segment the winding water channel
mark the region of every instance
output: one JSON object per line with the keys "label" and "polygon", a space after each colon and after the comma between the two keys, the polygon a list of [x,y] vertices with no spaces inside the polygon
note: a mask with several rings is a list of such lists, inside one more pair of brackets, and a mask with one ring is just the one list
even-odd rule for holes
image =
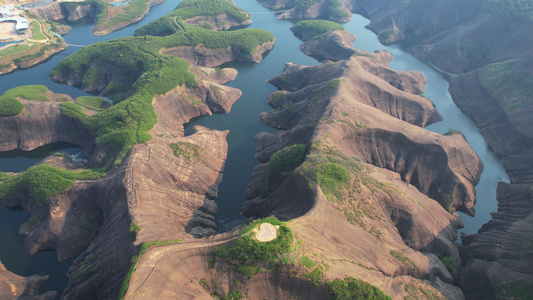
{"label": "winding water channel", "polygon": [[[229,151],[224,173],[224,179],[219,187],[218,210],[215,216],[220,230],[228,229],[243,219],[240,214],[242,204],[245,200],[244,193],[254,166],[259,163],[255,158],[254,136],[261,131],[274,131],[261,123],[258,114],[271,109],[266,103],[267,94],[277,89],[264,81],[281,73],[286,62],[305,65],[318,65],[316,60],[303,54],[298,48],[301,43],[289,29],[294,23],[275,19],[276,14],[253,14],[251,27],[265,29],[274,33],[276,40],[274,49],[267,54],[262,63],[256,64],[237,62],[228,63],[223,67],[233,67],[239,71],[238,77],[227,85],[241,89],[243,96],[234,104],[230,113],[196,118],[187,125],[186,130],[196,124],[220,130],[230,130],[228,137]],[[346,29],[358,36],[354,44],[355,48],[371,52],[375,50],[386,50],[393,54],[392,68],[400,70],[418,70],[428,78],[425,95],[433,101],[445,120],[431,125],[426,128],[439,133],[445,133],[451,128],[462,132],[485,166],[480,183],[476,186],[477,194],[476,217],[461,216],[465,226],[464,233],[474,233],[491,218],[489,212],[497,210],[495,194],[497,181],[509,181],[500,161],[488,147],[474,123],[455,106],[448,92],[448,83],[440,74],[411,56],[396,45],[384,46],[378,42],[376,35],[363,27],[369,22],[361,16],[354,15],[351,21],[345,24]],[[67,283],[66,273],[74,258],[58,263],[54,252],[42,252],[30,257],[24,249],[23,236],[18,235],[18,228],[29,218],[23,211],[12,209],[0,209],[0,259],[7,269],[20,275],[47,274],[51,278],[41,287],[40,291],[57,290],[60,296]],[[86,94],[80,89],[48,81],[48,73],[60,60],[80,49],[70,46],[66,51],[33,68],[0,76],[0,94],[11,88],[24,84],[44,84],[52,91],[77,97]],[[90,34],[91,24],[82,22],[75,23],[70,33],[65,36],[66,43],[86,45],[123,36],[131,36],[135,29],[173,10],[179,1],[169,1],[152,8],[148,15],[141,21],[115,33],[100,38]],[[21,171],[57,151],[65,152],[72,151],[72,144],[37,149],[28,153],[12,151],[0,153],[0,171]],[[270,12],[254,0],[234,0],[238,6],[249,12]]]}

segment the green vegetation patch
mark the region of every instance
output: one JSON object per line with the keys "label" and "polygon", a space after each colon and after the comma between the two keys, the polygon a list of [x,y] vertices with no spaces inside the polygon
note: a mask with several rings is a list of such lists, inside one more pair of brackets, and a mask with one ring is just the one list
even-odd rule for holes
{"label": "green vegetation patch", "polygon": [[[250,19],[250,16],[241,9],[231,2],[226,0],[185,0],[178,5],[174,11],[154,21],[139,28],[135,31],[135,35],[152,35],[163,36],[170,35],[181,30],[182,29],[176,21],[190,19],[199,16],[216,16],[224,14],[235,20],[242,22]],[[207,26],[204,24],[205,29],[211,29],[209,23]]]}
{"label": "green vegetation patch", "polygon": [[402,253],[398,251],[392,250],[391,249],[390,254],[399,261],[406,267],[413,266],[416,271],[419,271],[419,267],[412,261],[408,258]]}
{"label": "green vegetation patch", "polygon": [[276,175],[282,172],[287,172],[292,170],[298,166],[302,163],[305,157],[307,150],[307,146],[303,144],[298,144],[289,146],[277,151],[270,157],[269,164],[269,173],[272,175]]}
{"label": "green vegetation patch", "polygon": [[346,277],[344,280],[336,279],[330,282],[326,283],[327,288],[332,300],[342,300],[363,299],[386,300],[392,300],[392,298],[386,295],[378,288],[370,284],[356,279],[351,277]]}
{"label": "green vegetation patch", "polygon": [[96,143],[101,146],[106,145],[113,145],[118,154],[114,162],[115,166],[119,164],[134,144],[148,141],[152,137],[146,132],[156,124],[157,117],[152,105],[152,100],[156,95],[165,93],[179,85],[198,86],[193,74],[189,72],[189,64],[183,59],[161,54],[158,52],[161,46],[142,42],[140,38],[123,38],[107,42],[98,43],[85,47],[62,61],[52,71],[50,75],[54,76],[60,72],[68,77],[73,76],[81,78],[87,76],[97,78],[103,74],[89,72],[89,65],[96,61],[105,64],[114,66],[125,73],[138,76],[134,83],[124,90],[130,90],[133,95],[125,100],[93,116],[86,116],[78,105],[66,102],[61,104],[62,113],[72,118],[78,119],[91,131],[97,134]]}
{"label": "green vegetation patch", "polygon": [[436,292],[433,290],[425,288],[418,286],[412,282],[410,283],[405,285],[404,288],[408,294],[409,295],[404,297],[404,300],[416,300],[420,299],[433,300],[446,300],[446,298],[442,296],[441,296]]}
{"label": "green vegetation patch", "polygon": [[[61,2],[62,7],[68,11],[70,15],[76,14],[76,8],[81,5],[90,5],[95,14],[96,24],[97,27],[112,27],[121,23],[133,21],[142,17],[147,9],[149,0],[134,0],[130,3],[126,5],[115,8],[110,8],[110,5],[106,2],[102,0],[88,0],[80,2]],[[108,15],[109,9],[120,10],[122,11],[118,14]]]}
{"label": "green vegetation patch", "polygon": [[297,36],[303,36],[307,39],[315,38],[319,38],[330,33],[331,32],[337,30],[346,30],[343,26],[337,23],[331,21],[323,20],[303,20],[305,21],[300,21],[294,25],[291,29]]}
{"label": "green vegetation patch", "polygon": [[446,251],[440,254],[437,254],[437,256],[443,263],[450,273],[450,274],[454,275],[456,272],[456,262],[454,258],[450,252],[448,251]]}
{"label": "green vegetation patch", "polygon": [[533,0],[486,0],[484,4],[484,9],[496,15],[516,20],[517,19],[528,22],[533,22]]}
{"label": "green vegetation patch", "polygon": [[24,109],[24,105],[18,100],[13,97],[6,97],[5,94],[4,95],[0,97],[0,117],[13,116],[19,115],[22,111]]}
{"label": "green vegetation patch", "polygon": [[107,27],[111,27],[121,23],[130,22],[133,20],[140,19],[144,15],[147,10],[149,0],[134,0],[129,4],[122,7],[124,13],[119,14],[111,18],[102,24],[103,26]]}
{"label": "green vegetation patch", "polygon": [[33,35],[32,39],[35,40],[47,40],[47,37],[42,33],[39,22],[38,22],[34,20],[30,23],[31,29],[32,33],[33,31]]}
{"label": "green vegetation patch", "polygon": [[448,212],[453,213],[454,207],[453,209],[454,197],[450,194],[445,194],[440,202],[441,206],[447,210]]}
{"label": "green vegetation patch", "polygon": [[132,264],[130,267],[129,271],[126,275],[120,290],[119,295],[119,299],[123,300],[125,296],[128,289],[132,274],[135,269],[136,265],[143,254],[152,246],[161,246],[179,243],[183,239],[178,239],[176,240],[155,241],[147,242],[143,243],[140,250],[138,255],[134,257]]}
{"label": "green vegetation patch", "polygon": [[[201,44],[210,49],[226,49],[231,46],[241,49],[242,53],[253,53],[263,43],[274,40],[272,33],[259,29],[246,29],[228,32],[217,32],[182,24],[183,31],[165,37],[149,36],[127,37],[99,43],[87,46],[60,62],[51,72],[51,77],[60,73],[65,77],[75,77],[83,79],[84,84],[91,84],[103,77],[104,70],[99,68],[89,68],[95,64],[112,66],[114,71],[133,78],[133,83],[125,86],[113,79],[108,86],[114,87],[106,91],[115,102],[123,101],[98,114],[89,117],[70,103],[62,103],[62,113],[79,120],[91,131],[97,134],[96,143],[100,146],[113,145],[118,153],[114,162],[115,166],[119,164],[134,144],[146,142],[152,137],[146,132],[155,125],[157,118],[151,100],[157,95],[163,94],[178,86],[196,87],[197,83],[194,76],[189,70],[189,65],[184,59],[162,54],[161,49],[187,45],[197,46]],[[124,100],[127,95],[133,95]]]}
{"label": "green vegetation patch", "polygon": [[48,201],[51,197],[64,191],[70,187],[76,180],[95,180],[102,176],[102,173],[93,171],[86,170],[81,172],[56,168],[45,164],[31,167],[25,172],[10,178],[0,184],[0,198],[6,198],[25,197],[28,193],[34,197],[38,202],[42,203]]}
{"label": "green vegetation patch", "polygon": [[96,111],[102,111],[110,107],[110,103],[108,102],[104,99],[99,97],[87,96],[84,96],[76,98],[75,102],[80,105],[88,109]]}
{"label": "green vegetation patch", "polygon": [[395,31],[393,28],[391,28],[386,30],[385,30],[380,33],[379,36],[380,40],[383,41],[388,42],[390,38],[394,35]]}
{"label": "green vegetation patch", "polygon": [[305,267],[309,269],[311,269],[317,265],[318,264],[314,261],[310,259],[306,256],[305,255],[301,257],[299,261]]}
{"label": "green vegetation patch", "polygon": [[[291,229],[285,223],[280,221],[273,217],[261,219],[256,220],[240,232],[240,237],[233,241],[216,249],[215,254],[229,263],[237,266],[235,270],[251,278],[257,273],[268,271],[273,266],[278,266],[286,262],[286,257],[292,250],[292,246],[294,238]],[[255,239],[255,233],[254,229],[258,230],[261,224],[266,222],[279,227],[277,230],[277,238],[268,242],[260,242]]]}
{"label": "green vegetation patch", "polygon": [[319,286],[323,284],[324,280],[324,274],[322,270],[321,266],[317,266],[315,269],[305,275],[305,277],[309,278],[316,286]]}
{"label": "green vegetation patch", "polygon": [[25,85],[27,86],[22,86],[11,89],[6,92],[3,96],[12,97],[19,97],[27,100],[50,101],[50,99],[45,95],[48,90],[46,86],[40,85]]}
{"label": "green vegetation patch", "polygon": [[193,158],[201,162],[205,162],[205,159],[203,155],[204,151],[201,147],[195,144],[190,143],[186,142],[179,142],[177,143],[172,143],[169,145],[172,149],[176,157],[182,157],[189,161]]}
{"label": "green vegetation patch", "polygon": [[93,266],[94,265],[90,264],[86,266],[78,271],[74,276],[74,280],[77,280],[83,277],[89,273],[92,270]]}
{"label": "green vegetation patch", "polygon": [[[282,222],[273,217],[256,220],[241,232],[241,237],[224,246],[217,248],[215,254],[224,259],[230,259],[242,262],[243,263],[266,262],[273,262],[279,259],[284,254],[290,252],[293,241],[293,235],[291,229]],[[277,238],[268,242],[260,242],[255,239],[252,230],[259,228],[260,224],[266,222],[275,226],[279,225]]]}
{"label": "green vegetation patch", "polygon": [[320,2],[320,0],[296,0],[294,3],[294,9],[297,11],[305,11],[313,5]]}
{"label": "green vegetation patch", "polygon": [[136,223],[132,222],[130,224],[129,231],[133,233],[137,233],[141,231],[141,226]]}
{"label": "green vegetation patch", "polygon": [[0,182],[6,181],[16,176],[17,175],[13,175],[2,172],[0,172]]}
{"label": "green vegetation patch", "polygon": [[522,280],[510,282],[503,282],[500,288],[504,291],[497,297],[501,299],[505,299],[512,298],[516,300],[520,300],[533,299],[533,282],[529,282]]}
{"label": "green vegetation patch", "polygon": [[316,166],[311,174],[311,179],[320,186],[324,194],[334,196],[339,201],[342,197],[340,190],[341,187],[346,187],[349,182],[350,178],[349,172],[342,166],[336,163],[327,163]]}
{"label": "green vegetation patch", "polygon": [[480,82],[489,93],[499,104],[502,109],[506,112],[512,112],[521,108],[523,104],[530,100],[533,93],[533,78],[529,78],[528,76],[523,76],[517,72],[515,62],[504,62],[500,63],[494,63],[487,66],[480,72]]}
{"label": "green vegetation patch", "polygon": [[35,49],[41,43],[35,42],[28,42],[28,43],[12,45],[4,49],[0,50],[0,57],[5,57],[5,56],[13,54],[26,52],[30,50]]}

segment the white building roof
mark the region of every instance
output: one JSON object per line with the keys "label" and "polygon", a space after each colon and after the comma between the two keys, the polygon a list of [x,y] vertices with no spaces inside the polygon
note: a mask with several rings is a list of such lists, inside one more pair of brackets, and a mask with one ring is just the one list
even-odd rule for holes
{"label": "white building roof", "polygon": [[4,18],[0,18],[0,23],[5,22],[16,22],[16,26],[17,31],[26,30],[28,29],[29,25],[29,23],[27,19],[20,17],[6,17]]}

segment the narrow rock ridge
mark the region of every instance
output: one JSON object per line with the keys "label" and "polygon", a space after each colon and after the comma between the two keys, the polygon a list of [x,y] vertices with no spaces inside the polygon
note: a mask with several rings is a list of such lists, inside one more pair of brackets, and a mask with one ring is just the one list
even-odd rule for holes
{"label": "narrow rock ridge", "polygon": [[[248,200],[244,206],[243,215],[251,217],[264,217],[272,215],[290,221],[295,237],[302,240],[321,259],[346,260],[350,264],[336,263],[324,272],[327,279],[349,276],[362,279],[375,285],[394,298],[407,296],[404,285],[424,279],[448,297],[463,299],[460,289],[453,286],[453,279],[440,260],[430,252],[441,253],[448,250],[460,266],[459,251],[455,245],[456,231],[462,224],[457,215],[448,213],[439,203],[444,201],[441,195],[450,194],[454,200],[451,207],[470,213],[475,199],[473,184],[477,183],[482,167],[479,159],[461,135],[443,136],[420,128],[441,118],[428,100],[411,93],[422,93],[425,80],[418,72],[397,72],[386,67],[391,58],[387,52],[352,57],[348,60],[311,67],[288,64],[283,74],[268,80],[282,90],[269,95],[268,103],[276,110],[261,115],[264,123],[282,130],[272,134],[262,133],[256,136],[257,158],[264,163],[256,167],[246,193]],[[354,176],[349,189],[341,189],[342,200],[330,194],[312,180],[313,167],[330,162],[342,166]],[[310,149],[302,165],[295,170],[275,175],[269,173],[269,158],[278,150],[294,144],[306,144]],[[402,264],[390,256],[398,251],[414,264]]]}
{"label": "narrow rock ridge", "polygon": [[[440,117],[428,100],[397,89],[387,82],[369,73],[363,72],[358,61],[365,61],[366,68],[370,69],[369,63],[377,64],[370,58],[362,55],[343,62],[315,67],[300,67],[289,64],[281,75],[269,81],[280,88],[288,86],[294,90],[306,84],[311,85],[294,92],[276,92],[269,97],[269,102],[273,107],[281,110],[262,114],[262,118],[267,125],[282,129],[293,129],[299,131],[316,125],[317,131],[323,125],[329,128],[338,127],[330,135],[335,136],[336,132],[340,132],[335,146],[349,156],[356,156],[372,164],[398,172],[406,182],[414,185],[422,192],[442,202],[446,194],[452,196],[454,200],[453,206],[468,214],[473,214],[473,207],[475,200],[473,184],[478,183],[482,165],[474,151],[469,147],[461,135],[443,136],[405,123],[395,118],[400,118],[412,124],[422,126]],[[257,144],[258,159],[264,163],[280,147],[292,144],[289,137],[297,134],[279,133],[260,135]],[[316,94],[323,93],[325,85],[321,86],[315,82],[330,80],[327,74],[341,74],[337,97],[332,98],[329,103],[317,104]],[[384,73],[379,67],[375,73],[391,80],[390,73]],[[299,133],[300,137],[311,136]],[[290,85],[295,82],[296,88]]]}

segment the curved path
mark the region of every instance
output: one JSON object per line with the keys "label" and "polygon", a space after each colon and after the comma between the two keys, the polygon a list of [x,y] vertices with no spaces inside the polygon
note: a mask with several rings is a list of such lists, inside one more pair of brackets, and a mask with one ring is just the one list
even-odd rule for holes
{"label": "curved path", "polygon": [[167,269],[171,266],[175,266],[177,270],[181,262],[188,257],[187,251],[206,250],[229,242],[239,237],[239,236],[225,234],[218,238],[214,237],[203,239],[193,239],[187,240],[174,244],[164,246],[150,247],[140,258],[132,275],[127,293],[125,299],[146,299],[148,294],[152,300],[161,298],[169,273],[160,269]]}

